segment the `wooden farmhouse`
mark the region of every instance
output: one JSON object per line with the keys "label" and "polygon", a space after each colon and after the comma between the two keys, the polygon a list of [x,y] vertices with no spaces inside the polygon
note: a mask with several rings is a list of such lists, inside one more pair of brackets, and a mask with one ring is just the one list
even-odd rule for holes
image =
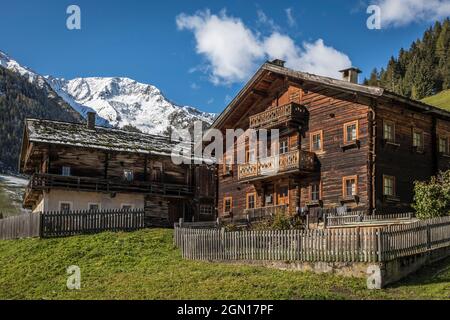
{"label": "wooden farmhouse", "polygon": [[[425,180],[443,170],[450,169],[449,141],[450,135],[450,113],[423,103],[409,99],[380,88],[357,84],[359,70],[353,67],[342,71],[343,79],[339,80],[296,71],[286,68],[282,60],[274,60],[263,65],[220,115],[211,127],[224,131],[228,129],[279,129],[279,143],[268,147],[268,153],[263,157],[258,154],[258,150],[250,149],[249,143],[235,143],[233,150],[224,151],[224,158],[218,168],[218,211],[220,217],[244,216],[250,213],[266,214],[279,210],[293,214],[307,209],[344,207],[370,212],[397,212],[410,209],[413,198],[413,185],[415,180]],[[236,163],[236,153],[244,148],[246,152],[246,163]]]}
{"label": "wooden farmhouse", "polygon": [[215,218],[215,197],[216,189],[214,165],[205,164],[199,165],[187,164],[177,165],[172,162],[171,153],[176,144],[164,137],[95,126],[95,115],[90,113],[87,125],[54,121],[29,119],[26,122],[20,159],[20,172],[31,176],[24,200],[24,207],[31,209],[35,212],[85,210],[134,209],[145,208],[147,221],[158,220],[167,224],[172,223],[182,217],[188,221],[210,220]]}

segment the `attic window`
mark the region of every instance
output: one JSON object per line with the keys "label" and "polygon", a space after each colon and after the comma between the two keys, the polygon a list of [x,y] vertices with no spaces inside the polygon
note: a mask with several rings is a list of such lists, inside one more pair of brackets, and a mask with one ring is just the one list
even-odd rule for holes
{"label": "attic window", "polygon": [[71,167],[67,166],[63,166],[62,169],[62,176],[71,176]]}

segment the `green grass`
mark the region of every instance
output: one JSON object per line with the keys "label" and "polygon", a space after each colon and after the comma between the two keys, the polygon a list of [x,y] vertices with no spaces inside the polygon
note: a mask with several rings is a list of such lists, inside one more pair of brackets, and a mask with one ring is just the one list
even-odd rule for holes
{"label": "green grass", "polygon": [[[0,299],[376,299],[380,298],[385,299],[445,299],[450,297],[450,260],[445,261],[426,270],[393,287],[378,291],[370,291],[366,289],[364,279],[348,278],[327,274],[317,274],[292,271],[284,271],[267,268],[203,262],[187,261],[182,259],[179,250],[172,246],[172,230],[154,229],[127,233],[104,233],[96,235],[54,239],[29,239],[0,242]],[[81,268],[82,288],[78,291],[71,291],[66,288],[67,275],[66,268],[71,265],[77,265]]]}
{"label": "green grass", "polygon": [[422,101],[426,103],[446,110],[450,111],[450,89],[442,91],[441,92],[437,94],[423,99]]}

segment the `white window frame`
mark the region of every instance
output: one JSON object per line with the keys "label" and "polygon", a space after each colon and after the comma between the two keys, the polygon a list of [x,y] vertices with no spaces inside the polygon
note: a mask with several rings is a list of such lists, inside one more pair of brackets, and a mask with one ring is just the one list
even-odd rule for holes
{"label": "white window frame", "polygon": [[58,211],[62,212],[66,212],[67,211],[63,211],[61,208],[61,205],[64,204],[69,204],[70,207],[69,212],[72,211],[73,211],[73,202],[71,201],[59,201],[58,207]]}
{"label": "white window frame", "polygon": [[[62,166],[61,175],[64,176],[71,176],[71,167],[69,166]],[[64,171],[68,170],[68,173]]]}
{"label": "white window frame", "polygon": [[89,202],[88,205],[88,210],[91,211],[90,206],[93,205],[97,205],[98,207],[98,211],[102,210],[101,209],[101,203],[91,202]]}
{"label": "white window frame", "polygon": [[[134,170],[132,169],[123,169],[123,176],[124,180],[130,182],[134,181]],[[131,174],[131,180],[127,178],[126,173],[126,172],[130,172]]]}

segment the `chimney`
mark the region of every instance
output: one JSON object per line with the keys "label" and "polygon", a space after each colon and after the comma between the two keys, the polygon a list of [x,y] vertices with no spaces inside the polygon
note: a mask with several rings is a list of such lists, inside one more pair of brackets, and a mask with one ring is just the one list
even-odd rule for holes
{"label": "chimney", "polygon": [[275,65],[280,67],[284,67],[285,63],[285,61],[280,59],[275,59],[270,62],[271,63]]}
{"label": "chimney", "polygon": [[351,67],[338,71],[342,73],[342,80],[353,83],[358,84],[358,74],[362,72],[361,70],[355,67]]}
{"label": "chimney", "polygon": [[95,130],[95,126],[96,112],[89,111],[91,112],[87,112],[87,125],[88,129],[93,130]]}

